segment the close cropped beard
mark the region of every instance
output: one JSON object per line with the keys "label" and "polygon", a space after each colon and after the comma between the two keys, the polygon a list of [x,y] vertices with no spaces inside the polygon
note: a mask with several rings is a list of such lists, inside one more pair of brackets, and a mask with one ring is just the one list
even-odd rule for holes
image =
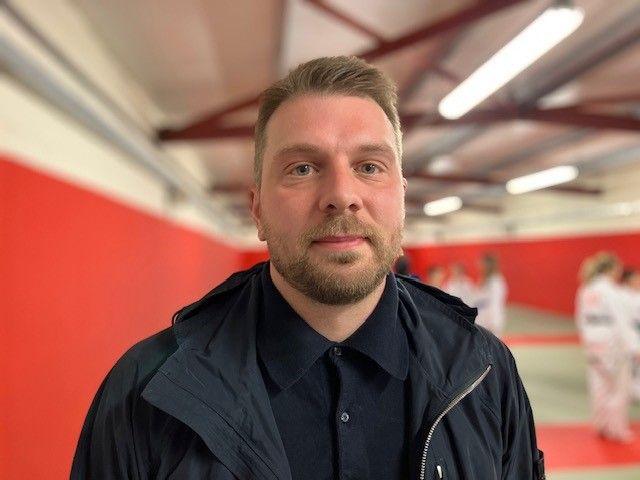
{"label": "close cropped beard", "polygon": [[[363,224],[353,216],[335,216],[328,218],[325,223],[304,233],[298,241],[297,254],[292,254],[280,240],[273,235],[269,227],[265,225],[265,235],[269,249],[272,264],[288,283],[303,294],[320,303],[331,305],[345,305],[355,303],[363,299],[375,290],[391,270],[401,251],[402,226],[392,233],[387,242],[379,230]],[[373,258],[361,266],[351,268],[352,272],[348,274],[339,273],[340,266],[354,265],[362,260],[363,254],[355,251],[339,252],[331,253],[322,260],[312,258],[309,251],[314,240],[327,236],[358,235],[363,236],[370,245],[374,253]]]}

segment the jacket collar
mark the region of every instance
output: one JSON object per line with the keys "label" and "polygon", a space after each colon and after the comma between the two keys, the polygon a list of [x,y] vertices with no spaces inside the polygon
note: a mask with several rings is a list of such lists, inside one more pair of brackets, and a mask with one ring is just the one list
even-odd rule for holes
{"label": "jacket collar", "polygon": [[411,344],[410,349],[421,367],[427,381],[445,397],[458,390],[459,386],[467,381],[469,376],[474,374],[476,370],[483,370],[491,360],[488,349],[486,337],[487,333],[474,324],[478,309],[469,307],[460,300],[436,288],[424,284],[412,278],[398,275],[398,284],[400,307]]}
{"label": "jacket collar", "polygon": [[147,401],[191,427],[201,438],[218,459],[238,478],[253,478],[265,480],[292,480],[286,455],[269,402],[269,398],[256,359],[256,331],[257,307],[262,300],[257,267],[235,274],[199,301],[183,309],[174,316],[174,330],[179,348],[160,368],[148,384],[142,395]]}
{"label": "jacket collar", "polygon": [[[216,456],[239,478],[291,480],[291,473],[257,360],[256,337],[258,309],[262,301],[259,274],[265,264],[259,264],[249,270],[237,273],[197,302],[180,310],[174,317],[174,331],[179,349],[163,364],[144,390],[143,397],[152,404],[186,424],[196,431]],[[483,331],[473,325],[477,310],[466,306],[456,298],[407,277],[395,276],[399,302],[398,308],[407,334],[412,368],[416,373],[412,379],[413,401],[420,404],[414,415],[414,430],[418,430],[427,417],[432,417],[477,371],[490,363]]]}

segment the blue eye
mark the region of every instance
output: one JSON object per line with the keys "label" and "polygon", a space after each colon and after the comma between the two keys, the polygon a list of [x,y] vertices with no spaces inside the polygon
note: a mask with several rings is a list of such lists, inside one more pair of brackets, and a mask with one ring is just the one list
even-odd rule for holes
{"label": "blue eye", "polygon": [[303,164],[296,166],[294,169],[294,173],[299,176],[305,176],[311,173],[312,169],[312,167],[308,164]]}
{"label": "blue eye", "polygon": [[361,165],[360,169],[363,173],[368,174],[374,174],[378,172],[379,170],[378,166],[372,163],[365,163]]}

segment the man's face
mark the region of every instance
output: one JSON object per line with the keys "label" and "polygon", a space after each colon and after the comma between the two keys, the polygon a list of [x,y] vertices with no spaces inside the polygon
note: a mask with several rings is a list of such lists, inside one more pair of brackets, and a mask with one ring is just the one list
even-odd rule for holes
{"label": "man's face", "polygon": [[407,183],[401,176],[400,161],[394,148],[395,140],[392,126],[381,108],[371,99],[332,95],[308,95],[285,101],[274,113],[268,122],[260,188],[252,191],[252,215],[257,223],[259,238],[267,242],[272,264],[288,283],[311,298],[326,304],[349,304],[364,298],[380,284],[401,252],[401,238],[404,219],[404,191]]}

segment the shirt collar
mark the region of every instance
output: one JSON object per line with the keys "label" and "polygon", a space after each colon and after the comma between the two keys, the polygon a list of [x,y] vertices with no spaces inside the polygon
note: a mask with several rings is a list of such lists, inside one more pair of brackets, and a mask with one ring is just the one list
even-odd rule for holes
{"label": "shirt collar", "polygon": [[350,347],[368,356],[391,375],[401,380],[405,380],[408,372],[408,360],[409,354],[408,343],[405,331],[401,324],[398,312],[398,293],[396,281],[392,272],[386,276],[385,289],[375,309],[359,329],[343,342],[344,346]]}
{"label": "shirt collar", "polygon": [[368,356],[391,375],[402,380],[406,378],[408,370],[408,345],[405,333],[398,318],[398,291],[393,273],[387,276],[384,290],[380,300],[372,313],[359,329],[342,343],[333,342],[317,332],[302,319],[285,300],[271,281],[268,262],[264,267],[261,277],[263,292],[263,317],[258,321],[257,342],[259,354],[269,373],[280,388],[285,389],[297,382],[324,352],[333,346],[338,345],[352,348]]}

